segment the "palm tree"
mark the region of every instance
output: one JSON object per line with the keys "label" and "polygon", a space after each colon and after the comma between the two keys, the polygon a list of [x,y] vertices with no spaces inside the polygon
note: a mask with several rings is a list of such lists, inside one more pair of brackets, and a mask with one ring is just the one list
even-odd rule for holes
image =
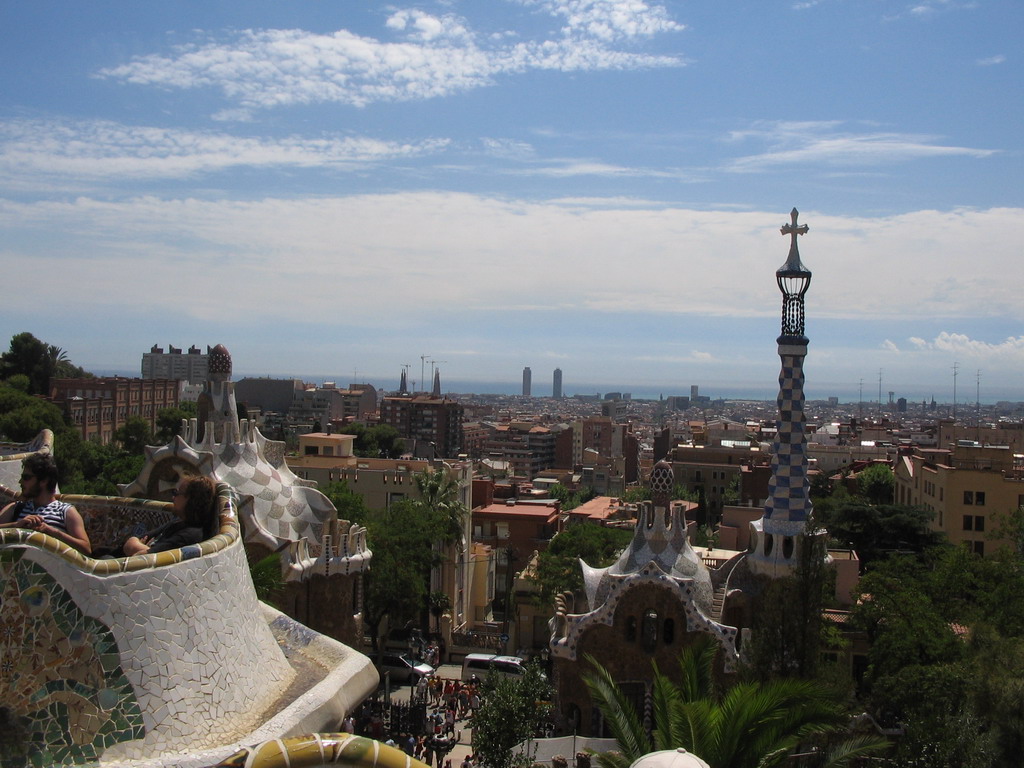
{"label": "palm tree", "polygon": [[420,502],[428,511],[437,523],[441,540],[446,543],[457,542],[461,539],[464,518],[468,511],[460,498],[460,488],[458,478],[452,475],[444,465],[433,469],[426,469],[414,476],[414,481],[420,496]]}
{"label": "palm tree", "polygon": [[[847,719],[843,714],[840,695],[813,681],[790,679],[739,683],[720,694],[714,690],[713,667],[717,644],[711,636],[703,636],[680,654],[681,684],[675,684],[655,667],[652,692],[653,730],[648,734],[632,702],[626,698],[607,670],[588,656],[595,671],[584,680],[622,750],[599,755],[598,762],[603,768],[625,768],[646,753],[683,747],[708,763],[713,768],[765,768],[782,764],[829,767],[847,766],[855,758],[881,751],[888,743],[873,737],[836,738],[844,732]],[[829,741],[826,750],[810,750],[796,762],[791,762],[797,747],[813,741]]]}

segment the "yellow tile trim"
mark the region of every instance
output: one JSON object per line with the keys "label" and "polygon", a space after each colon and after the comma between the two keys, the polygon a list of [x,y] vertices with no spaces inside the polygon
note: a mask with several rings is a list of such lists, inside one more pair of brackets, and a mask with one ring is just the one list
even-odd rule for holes
{"label": "yellow tile trim", "polygon": [[425,768],[426,764],[407,755],[404,751],[364,737],[341,733],[314,734],[265,742],[249,748],[243,749],[212,768],[312,768],[329,765],[343,765],[355,768]]}

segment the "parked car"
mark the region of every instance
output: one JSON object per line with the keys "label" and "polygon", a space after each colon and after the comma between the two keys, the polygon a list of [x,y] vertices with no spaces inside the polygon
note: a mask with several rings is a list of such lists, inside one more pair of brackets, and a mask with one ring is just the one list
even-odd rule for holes
{"label": "parked car", "polygon": [[469,681],[474,674],[478,679],[484,679],[491,671],[508,676],[517,676],[523,674],[523,661],[520,657],[480,653],[471,653],[464,658],[462,669],[462,681]]}
{"label": "parked car", "polygon": [[435,668],[424,662],[411,659],[406,654],[384,653],[379,666],[382,678],[385,672],[389,673],[391,682],[415,684],[422,678],[434,676]]}

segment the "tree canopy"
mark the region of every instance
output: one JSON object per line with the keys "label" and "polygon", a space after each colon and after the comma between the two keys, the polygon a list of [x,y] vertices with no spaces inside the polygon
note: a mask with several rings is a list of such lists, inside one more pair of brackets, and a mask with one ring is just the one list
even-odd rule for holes
{"label": "tree canopy", "polygon": [[0,378],[5,379],[19,375],[25,376],[28,380],[28,394],[49,395],[52,378],[68,378],[91,377],[92,375],[71,363],[65,351],[59,347],[43,342],[30,333],[22,332],[12,337],[9,349],[0,356]]}
{"label": "tree canopy", "polygon": [[364,497],[349,488],[347,481],[335,481],[321,488],[321,492],[329,499],[336,508],[339,518],[364,526],[370,513],[366,506]]}
{"label": "tree canopy", "polygon": [[1024,563],[1015,554],[1005,550],[983,559],[958,546],[935,547],[919,556],[903,555],[876,562],[859,583],[860,599],[852,617],[853,626],[865,632],[871,642],[862,693],[869,710],[881,723],[905,729],[894,756],[898,763],[939,768],[943,766],[1017,766],[1024,741],[1024,610],[1020,596],[1024,587]]}
{"label": "tree canopy", "polygon": [[887,464],[879,463],[873,463],[860,472],[857,476],[858,494],[871,504],[888,504],[892,502],[895,483],[893,471]]}
{"label": "tree canopy", "polygon": [[538,556],[535,581],[539,588],[538,598],[543,605],[550,605],[557,594],[566,591],[579,592],[583,589],[582,573],[579,562],[580,558],[593,567],[602,567],[612,564],[620,553],[632,539],[633,531],[583,522],[570,525],[552,539],[547,549]]}
{"label": "tree canopy", "polygon": [[356,438],[353,445],[353,451],[358,457],[378,458],[400,458],[404,450],[404,442],[395,428],[385,424],[379,424],[368,427],[362,424],[355,423],[344,426],[339,432],[343,434],[352,434]]}
{"label": "tree canopy", "polygon": [[893,551],[907,551],[922,553],[944,541],[944,535],[929,528],[933,514],[921,507],[890,504],[872,504],[847,496],[834,503],[819,503],[815,508],[816,514],[834,542],[842,546],[850,546],[858,553],[862,569]]}
{"label": "tree canopy", "polygon": [[[536,661],[526,664],[522,675],[510,676],[492,673],[483,682],[481,706],[473,716],[473,746],[485,768],[509,768],[519,762],[512,748],[527,739],[542,736],[551,710],[552,689]],[[523,764],[528,765],[532,762],[527,759]]]}
{"label": "tree canopy", "polygon": [[366,522],[368,542],[373,553],[371,568],[365,578],[364,603],[364,621],[369,630],[375,654],[380,650],[379,638],[384,629],[382,624],[386,617],[391,627],[400,626],[419,617],[426,604],[428,580],[423,577],[436,562],[436,553],[432,546],[436,530],[431,520],[422,513],[422,508],[412,500],[404,499],[392,504],[389,510],[370,515]]}

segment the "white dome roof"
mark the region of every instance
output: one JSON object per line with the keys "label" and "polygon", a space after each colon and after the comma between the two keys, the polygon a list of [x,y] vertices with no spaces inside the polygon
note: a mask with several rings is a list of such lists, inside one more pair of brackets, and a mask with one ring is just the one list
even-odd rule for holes
{"label": "white dome roof", "polygon": [[674,750],[667,750],[650,753],[641,757],[632,764],[629,768],[711,768],[707,763],[695,755],[681,747]]}

